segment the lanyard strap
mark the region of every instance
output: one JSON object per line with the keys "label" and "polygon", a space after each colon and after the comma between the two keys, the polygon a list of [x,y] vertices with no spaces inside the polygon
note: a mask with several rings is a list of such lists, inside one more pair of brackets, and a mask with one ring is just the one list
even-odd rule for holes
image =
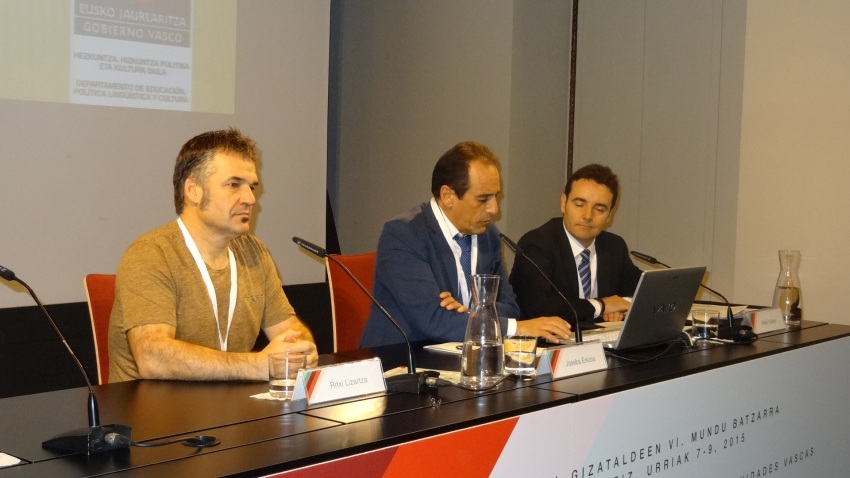
{"label": "lanyard strap", "polygon": [[[454,238],[452,234],[453,229],[459,235],[459,231],[452,225],[439,205],[433,197],[430,202],[433,212],[437,220],[441,230],[454,256],[457,273],[459,289],[458,294],[457,301],[469,307],[471,304],[471,295],[469,278],[466,274],[461,261],[462,250],[460,245]],[[474,274],[477,268],[478,243],[476,235],[471,235],[471,257],[470,272]]]}
{"label": "lanyard strap", "polygon": [[230,298],[229,302],[226,335],[222,338],[219,321],[216,293],[209,273],[198,248],[188,231],[181,218],[177,218],[177,222],[182,232],[186,244],[195,261],[206,287],[211,300],[216,326],[221,351],[227,351],[227,342],[236,304],[237,292],[237,274],[235,261],[235,257],[232,251],[228,247],[228,252],[230,272]]}

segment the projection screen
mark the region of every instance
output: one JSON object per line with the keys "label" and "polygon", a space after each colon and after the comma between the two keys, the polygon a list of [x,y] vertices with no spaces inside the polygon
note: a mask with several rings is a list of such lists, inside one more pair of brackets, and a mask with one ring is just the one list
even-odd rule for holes
{"label": "projection screen", "polygon": [[[139,235],[175,218],[171,180],[174,160],[183,142],[202,131],[235,126],[254,139],[262,151],[258,206],[253,217],[254,231],[269,247],[286,284],[324,281],[324,269],[289,240],[295,234],[321,243],[324,239],[329,32],[330,1],[228,0],[30,0],[0,3],[0,174],[3,180],[0,243],[0,264],[12,270],[36,290],[43,303],[84,302],[82,279],[86,273],[113,273],[125,248]],[[21,286],[0,281],[0,308],[34,305]]]}

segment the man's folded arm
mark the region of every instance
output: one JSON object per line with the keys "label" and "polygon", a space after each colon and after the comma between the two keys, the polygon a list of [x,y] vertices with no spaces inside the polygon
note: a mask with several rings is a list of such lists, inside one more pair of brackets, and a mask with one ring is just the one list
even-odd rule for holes
{"label": "man's folded arm", "polygon": [[175,339],[176,327],[164,324],[147,324],[134,327],[127,331],[128,342],[141,376],[147,379],[204,380],[265,380],[268,376],[267,359],[264,354],[250,353],[229,353]]}
{"label": "man's folded arm", "polygon": [[395,318],[403,322],[411,329],[413,337],[425,337],[433,341],[455,341],[463,339],[468,315],[439,306],[441,302],[440,294],[448,289],[448,284],[441,285],[437,279],[420,240],[412,235],[407,228],[399,224],[387,223],[378,249],[376,273],[381,275],[381,285],[389,291],[393,304],[382,304],[394,308],[400,316]]}

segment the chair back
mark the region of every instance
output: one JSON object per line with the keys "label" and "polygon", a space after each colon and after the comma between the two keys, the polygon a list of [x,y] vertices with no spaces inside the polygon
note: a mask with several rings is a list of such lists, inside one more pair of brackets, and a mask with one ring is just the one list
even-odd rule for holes
{"label": "chair back", "polygon": [[104,384],[108,382],[109,372],[108,333],[110,317],[115,295],[115,274],[89,274],[84,279],[84,283],[91,321],[99,383]]}
{"label": "chair back", "polygon": [[[328,275],[333,321],[334,351],[353,350],[359,348],[360,339],[371,309],[371,300],[344,271],[340,266],[326,257],[325,261]],[[347,255],[340,255],[334,254],[333,257],[346,266],[371,294],[373,287],[376,252],[363,254]]]}

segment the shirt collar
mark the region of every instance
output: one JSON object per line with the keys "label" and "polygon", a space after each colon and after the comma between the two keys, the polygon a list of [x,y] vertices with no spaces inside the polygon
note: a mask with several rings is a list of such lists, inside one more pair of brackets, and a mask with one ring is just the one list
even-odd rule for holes
{"label": "shirt collar", "polygon": [[562,221],[561,223],[570,244],[573,257],[578,257],[581,252],[585,249],[589,249],[591,256],[595,255],[595,238],[591,245],[587,247],[583,246],[576,238],[571,235]]}
{"label": "shirt collar", "polygon": [[430,201],[430,205],[440,228],[447,240],[451,244],[455,235],[459,233],[459,231],[446,216],[442,210],[434,197],[432,197]]}

